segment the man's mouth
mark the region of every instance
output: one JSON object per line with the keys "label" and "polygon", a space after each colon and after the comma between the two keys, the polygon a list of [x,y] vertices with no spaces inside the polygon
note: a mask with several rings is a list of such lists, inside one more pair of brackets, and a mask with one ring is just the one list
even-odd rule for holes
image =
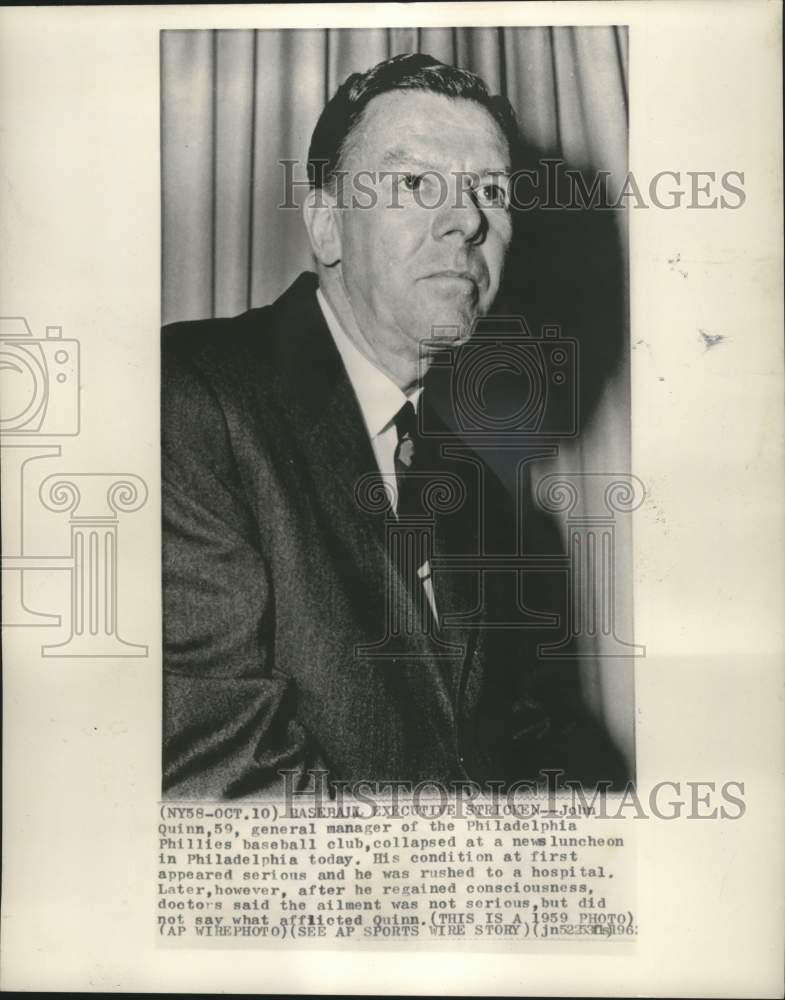
{"label": "man's mouth", "polygon": [[474,289],[479,290],[480,284],[479,279],[474,275],[467,271],[448,269],[430,273],[425,277],[428,279],[434,279],[446,281],[461,282],[469,284]]}

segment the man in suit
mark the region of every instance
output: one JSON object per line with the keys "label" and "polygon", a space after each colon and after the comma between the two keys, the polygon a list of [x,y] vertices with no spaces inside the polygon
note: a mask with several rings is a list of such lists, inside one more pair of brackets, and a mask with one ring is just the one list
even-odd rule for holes
{"label": "man in suit", "polygon": [[[424,56],[405,56],[350,77],[327,105],[316,125],[308,157],[312,187],[303,210],[318,274],[302,274],[276,302],[232,319],[176,324],[163,332],[164,791],[168,796],[226,798],[280,792],[285,771],[303,788],[312,770],[325,770],[333,781],[536,781],[540,768],[556,768],[585,783],[619,780],[623,769],[607,739],[582,710],[573,669],[543,668],[537,661],[535,631],[514,627],[507,581],[450,566],[448,558],[503,551],[514,525],[509,497],[480,457],[459,445],[430,385],[429,346],[434,328],[450,328],[461,344],[494,303],[513,229],[505,186],[513,167],[517,128],[511,108],[473,75]],[[533,525],[533,547],[559,544],[543,519]],[[353,182],[361,176],[365,198],[353,198]],[[537,582],[526,599],[537,605]]]}

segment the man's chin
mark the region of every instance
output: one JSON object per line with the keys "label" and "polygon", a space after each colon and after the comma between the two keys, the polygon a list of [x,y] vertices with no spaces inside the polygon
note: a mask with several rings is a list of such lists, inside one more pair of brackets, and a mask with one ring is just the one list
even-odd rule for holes
{"label": "man's chin", "polygon": [[433,339],[441,342],[452,341],[457,345],[470,340],[474,324],[481,313],[475,308],[448,308],[438,310],[430,310],[424,317],[420,317],[420,338],[421,342]]}

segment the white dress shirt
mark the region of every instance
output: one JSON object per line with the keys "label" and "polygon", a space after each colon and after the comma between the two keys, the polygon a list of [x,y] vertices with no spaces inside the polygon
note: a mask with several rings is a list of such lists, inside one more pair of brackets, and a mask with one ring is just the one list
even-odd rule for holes
{"label": "white dress shirt", "polygon": [[[409,400],[416,409],[423,388],[419,385],[408,393],[404,392],[390,377],[367,358],[345,333],[338,319],[321,290],[317,288],[316,297],[342,360],[359,405],[378,467],[390,489],[393,509],[397,512],[397,483],[394,456],[399,441],[394,419],[401,407]],[[425,564],[418,571],[434,615],[437,619],[435,601],[429,566]]]}

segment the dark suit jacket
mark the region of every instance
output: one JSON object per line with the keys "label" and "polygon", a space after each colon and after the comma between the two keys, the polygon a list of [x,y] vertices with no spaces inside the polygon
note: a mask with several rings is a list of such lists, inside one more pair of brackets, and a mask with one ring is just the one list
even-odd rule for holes
{"label": "dark suit jacket", "polygon": [[[315,296],[316,276],[304,273],[275,304],[231,319],[178,323],[164,330],[163,375],[164,793],[170,796],[227,798],[281,789],[280,770],[294,770],[303,784],[309,768],[326,768],[336,780],[514,780],[536,778],[540,767],[555,767],[588,784],[605,777],[617,783],[624,771],[618,756],[581,710],[573,668],[537,667],[532,630],[446,627],[443,635],[462,651],[459,656],[439,657],[430,637],[418,631],[397,640],[393,656],[377,658],[355,650],[383,639],[389,587],[404,605],[412,596],[391,569],[384,538],[389,511],[358,507],[354,485],[377,468],[360,410]],[[464,457],[448,466],[465,484],[466,501],[456,511],[438,518],[436,552],[475,551],[482,516],[494,527],[505,523],[507,496],[491,474],[485,487],[482,512],[478,504],[480,465]],[[477,617],[503,619],[510,574],[489,583],[481,600],[475,573],[435,574],[440,617],[481,606]],[[485,546],[497,544],[486,531]]]}

